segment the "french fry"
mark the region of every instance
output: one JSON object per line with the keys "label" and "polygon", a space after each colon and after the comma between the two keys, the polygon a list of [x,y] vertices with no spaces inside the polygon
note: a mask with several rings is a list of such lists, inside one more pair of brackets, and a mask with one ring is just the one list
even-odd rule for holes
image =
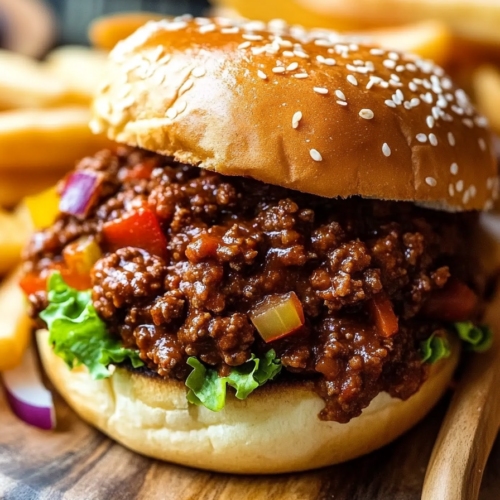
{"label": "french fry", "polygon": [[500,70],[494,66],[486,65],[478,68],[473,75],[473,86],[477,104],[482,113],[488,118],[491,126],[496,133],[500,133]]}
{"label": "french fry", "polygon": [[362,36],[384,47],[391,48],[404,51],[418,55],[426,59],[430,59],[439,64],[444,64],[450,59],[453,43],[453,38],[451,33],[445,24],[437,21],[428,21],[399,27],[374,30],[363,31],[352,33],[356,36]]}
{"label": "french fry", "polygon": [[[62,171],[55,171],[39,172],[18,170],[16,171],[0,171],[0,207],[9,208],[15,207],[18,203],[26,197],[34,195],[55,185],[63,176]],[[67,167],[69,169],[74,165],[72,164]]]}
{"label": "french fry", "polygon": [[52,75],[64,83],[67,87],[73,101],[85,104],[89,104],[102,80],[107,59],[107,53],[102,51],[81,46],[66,46],[53,51],[47,56],[44,68]]}
{"label": "french fry", "polygon": [[[378,27],[434,19],[444,23],[450,28],[453,34],[470,41],[487,43],[499,45],[500,39],[500,32],[498,28],[500,21],[500,3],[496,0],[463,0],[457,1],[445,0],[298,0],[299,4],[306,6],[317,15],[321,15],[326,19],[334,19],[340,23],[356,23],[360,27]],[[227,2],[234,2],[237,0],[223,0]]]}
{"label": "french fry", "polygon": [[152,13],[140,12],[130,12],[132,13],[116,14],[99,18],[92,23],[89,29],[89,37],[94,47],[107,51],[112,50],[118,42],[126,38],[147,22],[153,20],[158,20],[164,18],[164,16]]}
{"label": "french fry", "polygon": [[0,49],[0,109],[6,109],[36,107],[45,107],[58,105],[68,101],[68,90],[66,85],[58,78],[45,70],[43,64],[31,58]]}
{"label": "french fry", "polygon": [[0,210],[0,276],[10,272],[18,263],[20,259],[22,249],[28,240],[32,225],[30,221],[23,216],[21,212],[9,213]]}
{"label": "french fry", "polygon": [[227,12],[235,11],[240,15],[249,19],[260,19],[265,21],[269,21],[273,19],[286,19],[289,24],[299,24],[311,28],[322,28],[338,30],[352,30],[360,27],[359,22],[347,19],[341,19],[336,16],[327,16],[316,12],[309,8],[308,0],[271,0],[215,0],[213,3]]}
{"label": "french fry", "polygon": [[28,345],[30,337],[30,321],[26,313],[25,299],[21,290],[18,285],[19,277],[19,272],[15,272],[4,282],[0,288],[0,372],[12,369],[20,364],[24,353]]}
{"label": "french fry", "polygon": [[75,161],[104,147],[109,146],[110,142],[102,136],[95,135],[89,130],[90,111],[83,107],[65,107],[56,109],[20,110],[0,113],[0,176],[2,180],[1,185],[5,180],[6,172],[10,171],[13,174],[23,175],[28,183],[32,180],[26,177],[26,171],[35,171],[39,173],[57,172],[61,173],[72,168]]}

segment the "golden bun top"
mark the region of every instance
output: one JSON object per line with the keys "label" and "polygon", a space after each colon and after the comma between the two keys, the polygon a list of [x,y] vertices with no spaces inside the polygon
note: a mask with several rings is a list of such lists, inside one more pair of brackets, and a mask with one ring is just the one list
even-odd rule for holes
{"label": "golden bun top", "polygon": [[229,175],[249,176],[261,181],[326,197],[345,197],[356,195],[371,198],[413,201],[434,208],[457,211],[490,209],[498,193],[497,168],[486,119],[477,113],[463,90],[457,88],[441,68],[416,56],[371,46],[329,31],[290,27],[279,21],[269,23],[184,17],[148,23],[115,47],[110,56],[108,76],[94,102],[94,118],[91,125],[95,132],[106,131],[111,139],[174,157],[180,161]]}

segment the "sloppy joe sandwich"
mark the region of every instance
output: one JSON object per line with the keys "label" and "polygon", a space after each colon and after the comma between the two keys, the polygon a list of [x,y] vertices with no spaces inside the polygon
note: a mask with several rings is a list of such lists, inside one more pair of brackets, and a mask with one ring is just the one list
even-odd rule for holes
{"label": "sloppy joe sandwich", "polygon": [[492,342],[489,329],[480,323],[485,275],[478,264],[472,243],[479,212],[490,209],[497,194],[497,170],[487,123],[440,67],[412,55],[361,44],[328,31],[310,31],[276,22],[269,23],[181,17],[147,24],[111,51],[107,78],[94,101],[92,130],[105,133],[118,145],[86,158],[59,185],[59,211],[53,224],[35,234],[26,250],[22,286],[29,298],[31,315],[42,330],[42,360],[50,379],[77,413],[125,446],[147,455],[189,466],[235,473],[274,473],[310,469],[350,459],[389,443],[423,417],[446,390],[459,357],[460,347],[482,351]]}

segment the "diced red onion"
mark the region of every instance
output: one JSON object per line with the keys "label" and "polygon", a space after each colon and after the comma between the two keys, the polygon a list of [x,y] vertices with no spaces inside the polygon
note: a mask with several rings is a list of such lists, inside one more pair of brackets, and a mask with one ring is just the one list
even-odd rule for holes
{"label": "diced red onion", "polygon": [[36,362],[33,347],[29,346],[24,355],[21,365],[12,370],[7,371],[2,374],[3,381],[5,386],[8,400],[13,411],[21,420],[30,425],[46,430],[52,430],[55,426],[55,414],[52,395],[43,385],[40,376]]}
{"label": "diced red onion", "polygon": [[59,210],[64,213],[77,216],[85,216],[92,205],[103,177],[98,173],[82,171],[76,171],[67,178],[65,187],[59,205]]}

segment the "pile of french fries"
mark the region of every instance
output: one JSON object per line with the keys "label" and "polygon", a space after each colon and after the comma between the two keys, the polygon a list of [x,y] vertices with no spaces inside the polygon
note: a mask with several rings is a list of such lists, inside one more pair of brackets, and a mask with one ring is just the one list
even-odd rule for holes
{"label": "pile of french fries", "polygon": [[81,47],[65,47],[54,51],[42,62],[7,51],[0,51],[0,277],[13,270],[19,260],[21,250],[31,230],[30,223],[21,202],[25,197],[41,191],[56,183],[68,170],[72,169],[78,159],[92,153],[109,144],[105,137],[93,135],[88,126],[90,118],[89,104],[102,76],[106,59],[106,51]]}

